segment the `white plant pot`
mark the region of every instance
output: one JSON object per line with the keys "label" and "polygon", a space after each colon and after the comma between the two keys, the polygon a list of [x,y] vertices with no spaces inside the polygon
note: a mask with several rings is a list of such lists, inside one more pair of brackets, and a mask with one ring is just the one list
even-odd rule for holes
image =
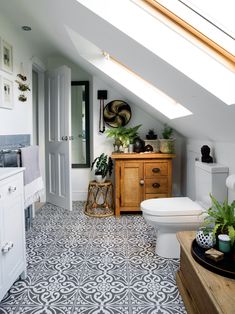
{"label": "white plant pot", "polygon": [[206,233],[204,231],[199,229],[196,233],[196,241],[199,246],[206,249],[212,248],[215,245],[216,241],[213,235],[213,231]]}
{"label": "white plant pot", "polygon": [[134,151],[134,144],[129,144],[128,148],[128,152],[131,153],[135,152]]}
{"label": "white plant pot", "polygon": [[123,147],[123,151],[124,153],[128,153],[128,147]]}
{"label": "white plant pot", "polygon": [[101,176],[103,175],[95,175],[95,178],[96,182],[100,183],[104,183],[106,180],[106,176],[104,177]]}

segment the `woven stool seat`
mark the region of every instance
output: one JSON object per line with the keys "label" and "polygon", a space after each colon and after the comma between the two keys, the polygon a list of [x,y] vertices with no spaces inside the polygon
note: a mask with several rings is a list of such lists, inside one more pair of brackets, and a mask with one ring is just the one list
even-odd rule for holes
{"label": "woven stool seat", "polygon": [[91,181],[89,184],[88,188],[88,192],[87,201],[85,207],[85,214],[86,214],[93,217],[105,217],[114,215],[113,202],[113,188],[112,183],[111,181],[107,181],[103,183],[99,183],[95,181]]}

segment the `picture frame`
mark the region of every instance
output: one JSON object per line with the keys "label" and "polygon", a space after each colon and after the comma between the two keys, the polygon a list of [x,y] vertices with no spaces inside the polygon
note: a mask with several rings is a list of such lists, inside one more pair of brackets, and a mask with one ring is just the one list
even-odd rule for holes
{"label": "picture frame", "polygon": [[13,73],[13,47],[8,42],[3,39],[1,39],[1,47],[0,65],[2,70],[7,72],[9,73]]}
{"label": "picture frame", "polygon": [[0,98],[0,107],[2,108],[9,109],[13,109],[13,81],[3,77],[0,77]]}

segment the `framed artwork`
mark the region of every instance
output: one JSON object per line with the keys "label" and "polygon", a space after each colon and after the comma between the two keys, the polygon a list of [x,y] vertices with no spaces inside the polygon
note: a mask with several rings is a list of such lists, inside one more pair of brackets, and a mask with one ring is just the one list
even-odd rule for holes
{"label": "framed artwork", "polygon": [[9,43],[2,39],[1,42],[1,62],[0,60],[1,69],[7,72],[12,73],[13,73],[13,49],[11,45]]}
{"label": "framed artwork", "polygon": [[0,102],[0,107],[8,109],[13,109],[13,82],[3,77],[1,78],[0,79],[0,84],[1,88],[0,97],[1,95]]}

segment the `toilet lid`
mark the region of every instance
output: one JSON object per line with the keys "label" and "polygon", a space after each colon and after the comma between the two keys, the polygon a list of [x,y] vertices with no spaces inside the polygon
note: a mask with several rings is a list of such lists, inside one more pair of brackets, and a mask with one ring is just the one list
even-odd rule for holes
{"label": "toilet lid", "polygon": [[166,198],[150,199],[146,200],[141,203],[141,210],[146,214],[158,216],[195,216],[199,215],[203,212],[203,208],[198,204],[187,197],[175,197],[171,198]]}

